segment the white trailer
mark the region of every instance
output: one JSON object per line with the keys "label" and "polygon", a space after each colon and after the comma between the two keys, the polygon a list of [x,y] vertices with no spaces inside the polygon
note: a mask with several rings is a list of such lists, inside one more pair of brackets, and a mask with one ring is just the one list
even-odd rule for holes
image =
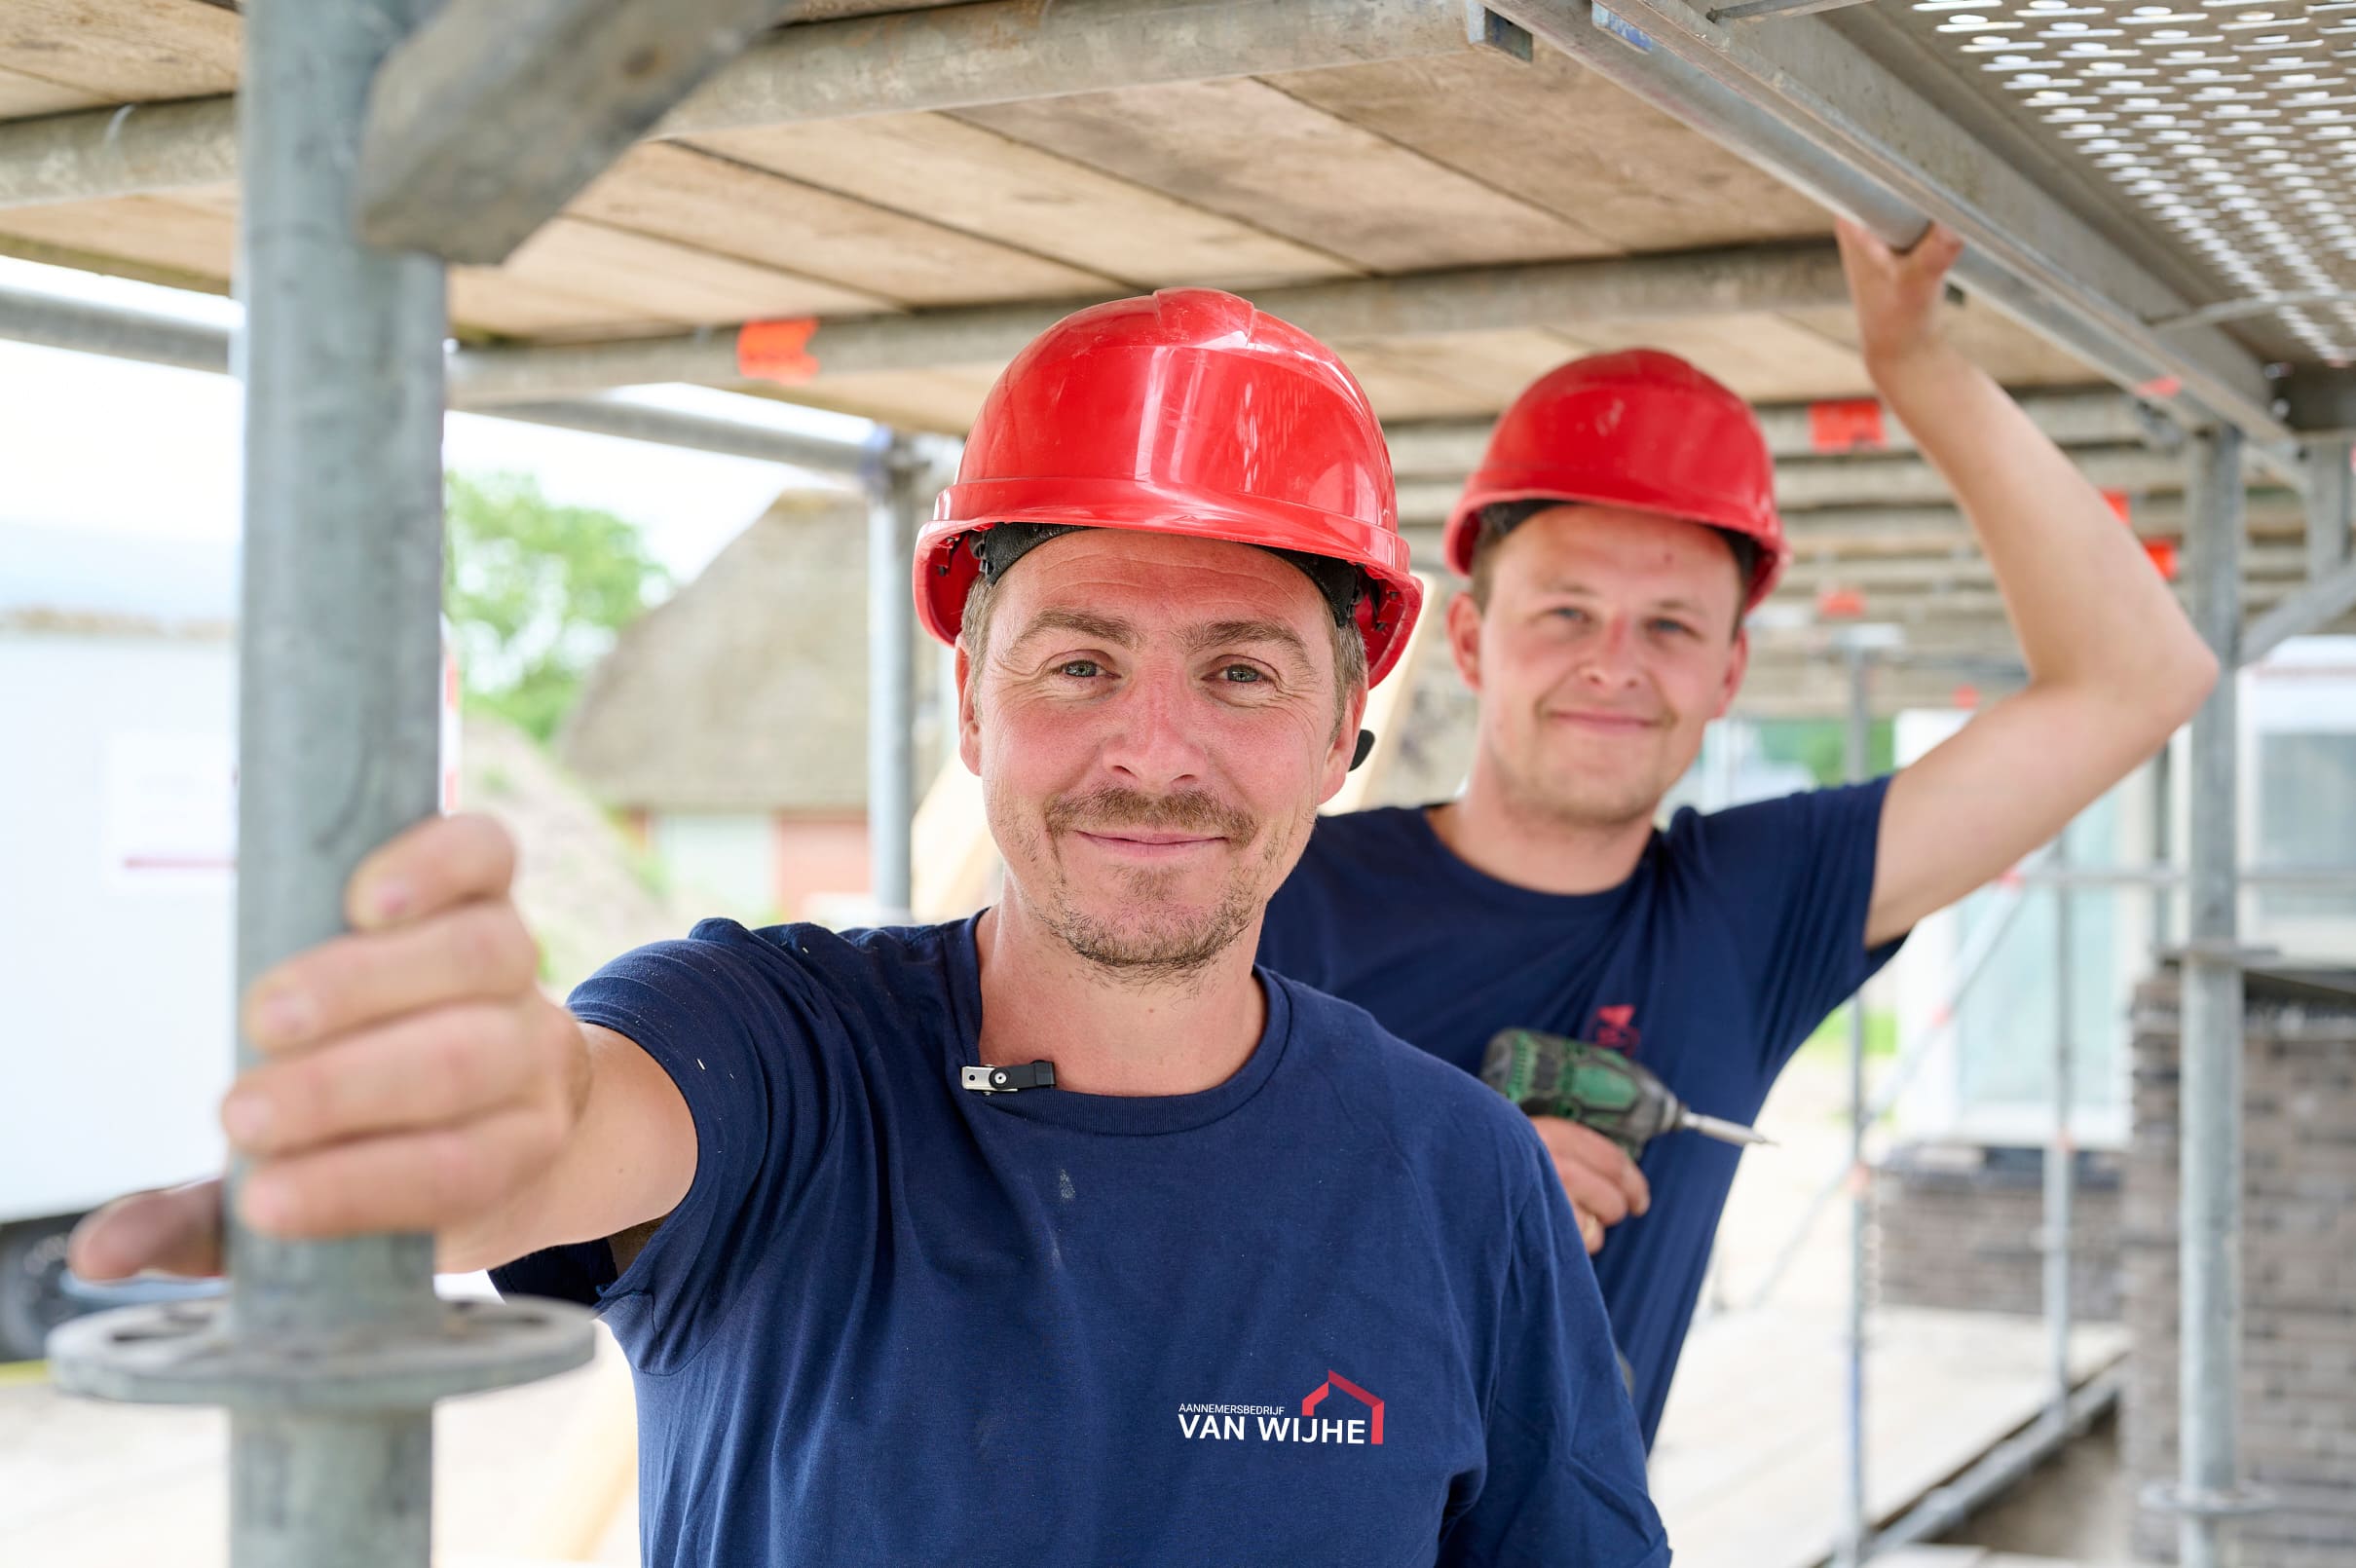
{"label": "white trailer", "polygon": [[0,1361],[39,1356],[44,1331],[77,1309],[63,1272],[64,1240],[75,1220],[103,1200],[127,1191],[187,1180],[221,1169],[225,1149],[213,1112],[231,1075],[234,998],[237,551],[228,545],[0,523],[0,991],[11,1011],[0,1075]]}

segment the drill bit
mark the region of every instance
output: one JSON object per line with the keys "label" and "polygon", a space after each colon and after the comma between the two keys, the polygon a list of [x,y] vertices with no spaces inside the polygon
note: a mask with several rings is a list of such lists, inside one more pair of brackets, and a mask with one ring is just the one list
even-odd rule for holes
{"label": "drill bit", "polygon": [[1773,1145],[1774,1140],[1750,1127],[1706,1115],[1685,1108],[1676,1124],[1677,1130],[1695,1132],[1723,1142],[1739,1145]]}

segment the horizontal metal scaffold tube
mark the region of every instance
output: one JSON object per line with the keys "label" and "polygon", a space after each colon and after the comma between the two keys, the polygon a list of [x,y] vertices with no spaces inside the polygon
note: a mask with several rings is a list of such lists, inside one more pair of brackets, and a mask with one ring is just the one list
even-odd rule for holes
{"label": "horizontal metal scaffold tube", "polygon": [[[1372,339],[1508,330],[1595,319],[1629,321],[1833,307],[1848,302],[1837,255],[1829,244],[1809,243],[1621,258],[1467,268],[1253,290],[1255,305],[1338,347]],[[729,385],[753,379],[739,360],[740,328],[716,328],[672,336],[580,344],[520,345],[461,349],[450,365],[452,397],[480,405],[661,382]],[[1002,364],[1064,314],[1099,301],[1092,297],[817,320],[800,347],[806,363],[790,375],[798,383],[843,375]]]}
{"label": "horizontal metal scaffold tube", "polygon": [[[610,397],[505,404],[481,411],[505,419],[776,463],[823,472],[856,474],[867,455],[861,442],[787,430],[759,423],[675,410]],[[0,288],[0,339],[172,367],[225,374],[230,370],[230,334],[226,329],[122,309]]]}
{"label": "horizontal metal scaffold tube", "polygon": [[[2106,387],[2075,391],[2023,392],[2015,399],[2047,437],[2064,447],[2147,443],[2169,449],[2181,442],[2181,430],[2127,394]],[[1851,404],[1881,406],[1872,399],[1831,399],[1808,403],[1771,404],[1755,409],[1771,451],[1777,458],[1813,458],[1831,454],[1910,453],[1918,450],[1911,432],[1885,409],[1876,421],[1878,436],[1831,436],[1816,429]],[[1386,427],[1396,473],[1402,478],[1459,478],[1478,465],[1495,421],[1488,419],[1448,419]]]}
{"label": "horizontal metal scaffold tube", "polygon": [[[1878,456],[1861,458],[1812,458],[1781,461],[1776,465],[1776,497],[1778,506],[1794,512],[1848,506],[1924,506],[1952,502],[1952,492],[1936,469],[1918,458]],[[2165,455],[2138,449],[2095,448],[2073,453],[2075,465],[2096,488],[2137,494],[2179,493],[2184,488],[2183,464]],[[1401,516],[1417,522],[1443,518],[1459,494],[1461,481],[1411,478],[1399,485]]]}
{"label": "horizontal metal scaffold tube", "polygon": [[[989,0],[931,11],[787,26],[769,34],[719,71],[655,126],[655,137],[841,118],[943,110],[1112,90],[1440,56],[1487,46],[1527,56],[1527,36],[1458,0]],[[236,100],[224,96],[56,115],[0,128],[0,207],[83,201],[227,183],[237,177]]]}
{"label": "horizontal metal scaffold tube", "polygon": [[[1676,0],[1622,0],[1625,17],[1584,0],[1495,0],[1495,7],[1540,39],[1793,186],[1856,216],[1889,242],[1911,245],[1932,217],[1954,226],[1969,243],[1953,276],[1965,288],[2196,425],[2222,418],[2263,441],[2289,441],[2258,358],[2214,325],[2163,334],[2149,322],[2188,309],[2188,303],[2023,172],[1996,157],[1971,132],[1843,35],[1865,7],[1832,18],[1798,17],[1730,31]],[[1870,105],[1863,117],[1842,106]]]}

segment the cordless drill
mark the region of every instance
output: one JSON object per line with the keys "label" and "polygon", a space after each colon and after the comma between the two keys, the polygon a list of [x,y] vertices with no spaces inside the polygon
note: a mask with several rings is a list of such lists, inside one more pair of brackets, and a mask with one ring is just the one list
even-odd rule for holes
{"label": "cordless drill", "polygon": [[1682,1103],[1659,1077],[1627,1056],[1584,1041],[1518,1027],[1500,1030],[1487,1045],[1480,1078],[1529,1114],[1563,1117],[1586,1126],[1607,1138],[1634,1161],[1652,1138],[1670,1132],[1693,1131],[1725,1142],[1747,1145],[1772,1141],[1751,1128],[1699,1113]]}

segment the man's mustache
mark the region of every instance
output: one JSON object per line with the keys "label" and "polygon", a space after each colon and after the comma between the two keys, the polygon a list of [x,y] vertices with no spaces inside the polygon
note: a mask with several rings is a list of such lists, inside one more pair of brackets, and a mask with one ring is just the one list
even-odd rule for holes
{"label": "man's mustache", "polygon": [[1059,799],[1049,803],[1044,817],[1051,834],[1078,831],[1106,832],[1126,828],[1224,838],[1241,843],[1255,835],[1258,821],[1253,816],[1207,793],[1193,790],[1155,796],[1114,785]]}

